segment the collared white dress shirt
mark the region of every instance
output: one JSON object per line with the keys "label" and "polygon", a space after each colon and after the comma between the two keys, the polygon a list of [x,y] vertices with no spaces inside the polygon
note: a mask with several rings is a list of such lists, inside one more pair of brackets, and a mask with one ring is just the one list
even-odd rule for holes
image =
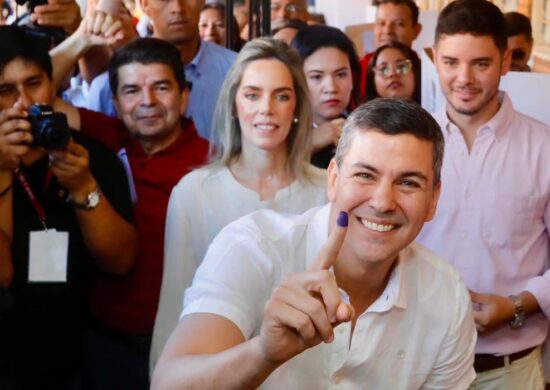
{"label": "collared white dress shirt", "polygon": [[[321,389],[332,388],[355,389],[466,389],[475,377],[472,365],[476,334],[467,290],[455,270],[421,245],[414,243],[400,252],[398,262],[383,293],[357,320],[350,345],[351,323],[343,323],[335,329],[335,340],[330,344],[322,343],[293,358],[278,368],[261,387],[273,389]],[[186,291],[183,316],[195,313],[213,313],[225,317],[235,323],[247,339],[259,334],[265,305],[275,288],[291,273],[303,272],[315,258],[328,236],[330,204],[296,216],[283,215],[267,210],[254,212],[227,226],[211,244],[190,288]]]}

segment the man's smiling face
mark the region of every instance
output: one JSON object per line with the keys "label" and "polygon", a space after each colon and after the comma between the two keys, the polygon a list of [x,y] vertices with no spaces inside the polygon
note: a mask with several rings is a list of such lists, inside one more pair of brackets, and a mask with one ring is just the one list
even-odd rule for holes
{"label": "man's smiling face", "polygon": [[334,159],[331,163],[328,172],[329,177],[328,194],[334,209],[349,212],[349,225],[344,245],[347,253],[352,254],[359,261],[366,263],[392,262],[400,251],[415,239],[425,222],[433,218],[439,194],[440,186],[434,185],[433,146],[431,142],[419,139],[410,134],[387,135],[375,130],[360,130],[355,132],[348,151],[344,156],[339,167]]}

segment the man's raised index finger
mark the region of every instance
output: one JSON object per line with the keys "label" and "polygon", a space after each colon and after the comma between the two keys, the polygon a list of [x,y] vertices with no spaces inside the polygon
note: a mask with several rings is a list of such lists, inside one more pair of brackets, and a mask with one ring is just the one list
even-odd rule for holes
{"label": "man's raised index finger", "polygon": [[348,222],[348,214],[341,210],[337,219],[336,224],[333,229],[326,242],[319,253],[316,260],[310,265],[310,270],[317,270],[328,269],[335,263],[346,234]]}

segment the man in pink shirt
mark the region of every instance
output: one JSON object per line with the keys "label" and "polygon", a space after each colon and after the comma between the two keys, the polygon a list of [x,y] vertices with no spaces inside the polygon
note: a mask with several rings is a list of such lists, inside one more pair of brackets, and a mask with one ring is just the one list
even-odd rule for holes
{"label": "man in pink shirt", "polygon": [[446,147],[442,173],[442,191],[435,219],[424,227],[419,240],[457,268],[470,290],[476,324],[479,334],[476,350],[475,368],[478,374],[473,389],[544,389],[544,384],[539,347],[547,337],[550,312],[550,273],[548,269],[550,218],[550,128],[514,110],[509,97],[498,90],[500,79],[509,69],[512,54],[507,48],[506,25],[501,11],[490,2],[471,0],[457,0],[446,7],[440,14],[436,30],[435,61],[443,92],[447,101],[445,109],[436,115],[445,137]]}

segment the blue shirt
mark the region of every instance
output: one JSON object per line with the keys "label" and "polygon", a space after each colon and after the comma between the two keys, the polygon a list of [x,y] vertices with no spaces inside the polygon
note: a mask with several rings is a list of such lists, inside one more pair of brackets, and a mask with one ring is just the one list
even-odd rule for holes
{"label": "blue shirt", "polygon": [[[212,118],[219,93],[226,74],[236,58],[236,53],[214,43],[201,41],[200,49],[192,61],[184,66],[186,80],[192,84],[189,102],[185,115],[192,119],[199,134],[202,138],[209,139]],[[104,72],[95,79],[90,89],[86,104],[80,106],[92,110],[101,112],[116,118],[117,113],[113,104],[111,91],[109,86],[108,73]]]}

